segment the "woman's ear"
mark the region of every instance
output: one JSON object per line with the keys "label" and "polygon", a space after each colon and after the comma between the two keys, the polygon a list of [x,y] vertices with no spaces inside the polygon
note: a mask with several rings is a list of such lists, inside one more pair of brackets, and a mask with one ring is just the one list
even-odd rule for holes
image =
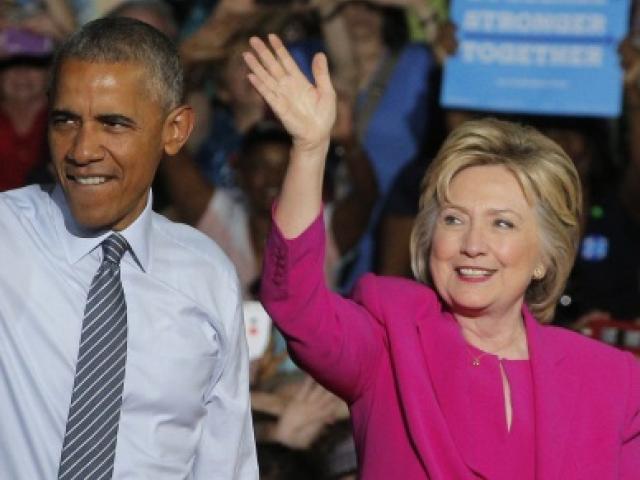
{"label": "woman's ear", "polygon": [[168,114],[164,124],[163,137],[164,150],[167,155],[172,156],[178,153],[189,137],[193,129],[195,121],[195,115],[191,107],[187,105],[183,105],[175,108]]}

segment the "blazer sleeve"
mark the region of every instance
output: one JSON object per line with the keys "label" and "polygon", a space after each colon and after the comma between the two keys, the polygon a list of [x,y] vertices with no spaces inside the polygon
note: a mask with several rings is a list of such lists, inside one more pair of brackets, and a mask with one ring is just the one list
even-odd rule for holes
{"label": "blazer sleeve", "polygon": [[628,356],[630,376],[630,384],[629,393],[626,411],[626,418],[625,427],[622,434],[621,471],[620,480],[626,480],[637,479],[640,474],[640,361],[630,354]]}
{"label": "blazer sleeve", "polygon": [[267,241],[261,287],[261,299],[264,306],[287,341],[288,349],[293,359],[320,383],[350,403],[354,401],[366,387],[372,377],[384,345],[383,329],[375,314],[376,308],[375,276],[369,275],[356,286],[352,300],[348,300],[329,290],[326,284],[323,268],[325,251],[325,232],[321,213],[302,234],[293,239],[285,239],[274,221]]}

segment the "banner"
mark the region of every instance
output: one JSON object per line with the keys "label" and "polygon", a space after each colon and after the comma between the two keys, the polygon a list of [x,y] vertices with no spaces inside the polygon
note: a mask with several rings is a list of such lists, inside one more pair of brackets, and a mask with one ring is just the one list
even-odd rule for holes
{"label": "banner", "polygon": [[629,0],[454,0],[450,17],[457,27],[458,51],[446,62],[441,100],[445,107],[475,110],[537,114],[614,117],[620,114],[622,99],[622,73],[616,48],[628,30]]}

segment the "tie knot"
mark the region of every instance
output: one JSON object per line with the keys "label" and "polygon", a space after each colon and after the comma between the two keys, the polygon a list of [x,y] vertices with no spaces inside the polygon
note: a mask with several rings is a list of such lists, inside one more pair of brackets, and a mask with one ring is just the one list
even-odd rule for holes
{"label": "tie knot", "polygon": [[106,239],[102,242],[103,256],[103,262],[106,261],[118,265],[120,262],[124,254],[129,248],[128,242],[126,240],[123,236],[117,233],[113,233]]}

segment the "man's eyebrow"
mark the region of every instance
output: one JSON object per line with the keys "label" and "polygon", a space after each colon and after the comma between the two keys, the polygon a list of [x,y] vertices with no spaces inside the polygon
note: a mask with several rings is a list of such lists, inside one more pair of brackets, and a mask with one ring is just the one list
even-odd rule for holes
{"label": "man's eyebrow", "polygon": [[51,119],[60,118],[68,119],[73,120],[77,120],[81,117],[79,115],[75,113],[65,109],[55,109],[51,111],[50,116]]}
{"label": "man's eyebrow", "polygon": [[109,113],[105,114],[96,115],[96,119],[101,122],[109,124],[118,124],[130,127],[137,127],[137,123],[131,118],[121,114]]}

